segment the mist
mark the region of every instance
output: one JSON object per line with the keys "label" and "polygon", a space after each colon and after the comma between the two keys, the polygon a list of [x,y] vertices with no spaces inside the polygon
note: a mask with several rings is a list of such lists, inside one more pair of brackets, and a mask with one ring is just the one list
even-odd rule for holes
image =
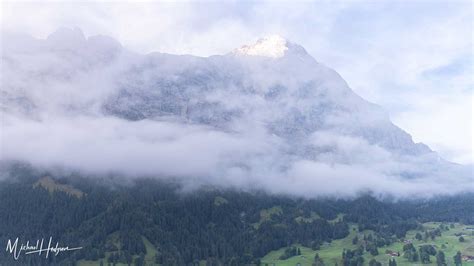
{"label": "mist", "polygon": [[194,189],[204,185],[247,190],[261,189],[270,193],[294,195],[310,198],[322,196],[350,197],[365,192],[401,198],[423,198],[474,191],[472,167],[446,162],[422,143],[413,143],[411,136],[392,124],[383,109],[364,100],[352,91],[336,72],[323,66],[302,50],[295,56],[286,56],[276,62],[264,58],[238,57],[233,53],[212,57],[176,56],[158,53],[138,54],[123,48],[117,41],[105,36],[85,37],[79,29],[61,29],[44,40],[22,35],[3,35],[2,46],[0,161],[22,161],[43,169],[58,167],[95,176],[115,174],[131,179],[145,177],[180,180],[185,188]]}

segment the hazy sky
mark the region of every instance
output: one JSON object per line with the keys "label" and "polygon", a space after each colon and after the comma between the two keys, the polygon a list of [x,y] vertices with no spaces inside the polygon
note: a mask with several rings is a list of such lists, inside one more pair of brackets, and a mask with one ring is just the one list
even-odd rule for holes
{"label": "hazy sky", "polygon": [[472,145],[473,67],[473,9],[471,1],[319,1],[315,2],[279,1],[235,1],[157,2],[147,1],[139,3],[125,2],[100,2],[68,3],[59,1],[49,2],[15,2],[1,2],[1,31],[26,33],[43,38],[61,26],[81,28],[87,36],[99,34],[112,36],[133,51],[144,53],[154,51],[205,56],[226,53],[244,44],[251,43],[260,37],[271,34],[279,34],[303,46],[319,61],[339,72],[354,91],[370,101],[380,104],[387,110],[395,123],[413,135],[414,139],[426,143],[447,159],[463,163],[474,162]]}

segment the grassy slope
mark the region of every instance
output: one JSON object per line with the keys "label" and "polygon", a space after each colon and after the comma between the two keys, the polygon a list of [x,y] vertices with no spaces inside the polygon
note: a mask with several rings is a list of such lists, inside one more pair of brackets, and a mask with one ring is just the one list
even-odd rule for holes
{"label": "grassy slope", "polygon": [[49,176],[45,176],[37,181],[37,182],[33,184],[33,188],[41,187],[45,189],[51,193],[53,193],[57,191],[64,192],[72,196],[74,196],[78,198],[82,198],[84,196],[84,192],[81,191],[69,185],[60,184],[50,177]]}
{"label": "grassy slope", "polygon": [[[332,241],[332,243],[325,243],[319,251],[314,251],[309,248],[303,247],[299,245],[301,252],[301,256],[297,256],[284,260],[279,260],[280,255],[284,253],[284,248],[268,253],[262,260],[262,264],[272,265],[273,263],[277,266],[296,266],[299,262],[301,266],[311,265],[316,253],[323,259],[326,265],[335,265],[336,261],[340,265],[341,255],[343,249],[355,249],[357,246],[352,244],[352,240],[356,234],[359,234],[359,239],[363,238],[363,233],[358,233],[355,225],[351,225],[350,235],[343,239]],[[458,250],[467,255],[474,255],[474,237],[471,232],[465,229],[467,226],[456,224],[455,228],[448,231],[443,232],[441,237],[437,237],[434,241],[429,240],[426,242],[414,240],[417,231],[412,231],[408,232],[406,239],[412,239],[415,246],[423,244],[435,244],[439,249],[443,243],[447,247],[443,250],[447,259],[448,265],[453,265],[452,257]],[[383,263],[383,265],[388,265],[389,256],[384,254],[386,249],[402,252],[403,243],[397,242],[387,247],[379,248],[380,255],[374,257],[369,254],[365,253],[364,257],[366,266],[370,259],[374,258],[378,261]],[[402,257],[395,257],[398,266],[411,265],[435,265],[436,260],[434,256],[431,257],[432,264],[412,264]],[[464,243],[460,243],[454,234],[462,232],[466,234]],[[427,223],[423,225],[427,228],[437,228],[440,223]],[[474,265],[474,262],[463,262],[463,265]]]}
{"label": "grassy slope", "polygon": [[253,227],[257,229],[262,223],[266,221],[271,220],[272,215],[281,215],[283,211],[281,207],[282,206],[274,206],[268,209],[264,209],[260,211],[260,221],[256,223],[253,224]]}
{"label": "grassy slope", "polygon": [[300,216],[295,218],[295,221],[299,223],[310,223],[317,219],[321,218],[320,217],[318,214],[312,211],[310,217],[306,217]]}

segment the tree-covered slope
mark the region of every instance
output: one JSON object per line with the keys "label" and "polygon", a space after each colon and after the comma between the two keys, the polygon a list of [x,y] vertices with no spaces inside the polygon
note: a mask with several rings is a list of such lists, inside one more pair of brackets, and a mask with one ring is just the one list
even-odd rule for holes
{"label": "tree-covered slope", "polygon": [[[256,263],[269,252],[297,243],[309,248],[347,237],[350,232],[348,225],[358,223],[360,230],[370,230],[389,245],[405,235],[406,231],[418,229],[420,222],[433,221],[443,221],[473,223],[473,194],[426,201],[383,201],[367,195],[352,199],[323,198],[310,200],[278,195],[270,195],[260,191],[246,192],[208,187],[185,192],[178,183],[158,181],[154,179],[139,179],[120,185],[112,179],[94,179],[74,177],[52,179],[58,187],[74,189],[76,195],[52,187],[51,181],[47,188],[38,181],[39,176],[32,176],[26,172],[0,183],[0,243],[6,243],[7,239],[34,240],[52,236],[55,240],[70,246],[83,246],[82,250],[64,253],[56,257],[22,256],[19,261],[23,264],[37,264],[44,265],[55,262],[69,264],[78,261],[111,261],[134,262],[147,258],[164,265],[187,265],[201,261],[212,261],[216,263],[241,265]],[[7,266],[13,262],[11,256],[2,251],[0,255],[0,261]],[[151,259],[147,245],[156,251]]]}

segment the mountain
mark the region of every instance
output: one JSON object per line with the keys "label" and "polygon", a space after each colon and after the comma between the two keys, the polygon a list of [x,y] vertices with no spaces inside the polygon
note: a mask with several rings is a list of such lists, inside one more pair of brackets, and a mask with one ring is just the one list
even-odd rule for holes
{"label": "mountain", "polygon": [[0,265],[280,265],[364,265],[396,260],[398,264],[428,263],[436,253],[439,265],[442,252],[445,263],[452,265],[463,256],[472,256],[473,235],[465,235],[461,243],[458,236],[471,229],[474,217],[473,175],[470,169],[445,161],[425,145],[413,142],[411,136],[393,124],[382,108],[359,97],[336,72],[313,59],[303,47],[278,36],[269,36],[225,54],[206,57],[157,53],[142,55],[128,50],[112,38],[104,36],[85,37],[79,29],[60,29],[45,39],[9,34],[2,35],[0,105],[0,244],[18,238],[19,245],[51,238],[60,245],[78,249],[47,256],[22,253],[18,260],[7,249],[0,249]]}
{"label": "mountain", "polygon": [[[113,137],[114,144],[125,146],[130,144],[124,140],[139,138],[141,146],[151,145],[160,150],[177,138],[184,141],[170,150],[182,149],[182,153],[193,153],[190,157],[180,157],[159,161],[167,155],[154,156],[158,165],[175,164],[179,161],[211,157],[209,164],[197,169],[203,171],[176,169],[157,173],[172,176],[206,176],[206,182],[215,182],[225,176],[231,176],[238,183],[251,183],[265,187],[273,175],[278,180],[297,178],[303,183],[318,175],[323,175],[313,181],[318,182],[330,176],[339,176],[342,181],[368,176],[369,180],[363,181],[353,191],[372,189],[373,180],[381,180],[382,193],[406,184],[398,179],[420,179],[430,184],[430,190],[441,192],[473,189],[472,185],[450,188],[444,187],[456,176],[460,183],[472,181],[472,173],[461,166],[444,161],[426,145],[413,142],[411,136],[391,122],[388,115],[381,107],[367,101],[354,93],[338,73],[318,62],[308,54],[304,48],[278,36],[264,37],[252,45],[246,45],[227,54],[204,57],[158,53],[142,55],[131,52],[109,37],[99,36],[85,38],[79,29],[60,29],[43,41],[23,36],[6,36],[4,43],[2,71],[1,110],[12,127],[20,121],[31,120],[47,123],[86,117],[96,119],[118,119],[124,126],[115,126],[122,131]],[[140,122],[168,125],[165,136],[143,136],[129,128],[134,128],[141,133]],[[15,151],[8,155],[8,146],[3,158],[12,159],[25,159]],[[111,128],[106,134],[114,134],[120,130]],[[132,169],[134,173],[145,174],[150,173]],[[277,192],[285,192],[283,188],[271,188]],[[195,147],[201,137],[203,145]],[[160,139],[169,139],[167,143],[160,143]],[[132,149],[126,152],[134,157]],[[50,163],[41,159],[42,164]]]}
{"label": "mountain", "polygon": [[[411,136],[391,123],[386,113],[379,107],[364,100],[353,92],[336,72],[316,62],[301,46],[293,44],[282,38],[275,36],[258,40],[256,44],[242,47],[227,55],[204,58],[153,54],[143,60],[132,70],[126,74],[128,84],[114,94],[104,105],[106,113],[128,119],[135,120],[165,116],[177,116],[193,123],[208,124],[218,128],[228,128],[232,122],[240,119],[256,121],[266,125],[266,130],[285,140],[303,142],[312,134],[319,131],[330,131],[345,135],[362,137],[371,144],[376,144],[391,151],[414,155],[428,154],[432,151],[425,145],[413,143]],[[169,62],[175,62],[173,67]]]}

